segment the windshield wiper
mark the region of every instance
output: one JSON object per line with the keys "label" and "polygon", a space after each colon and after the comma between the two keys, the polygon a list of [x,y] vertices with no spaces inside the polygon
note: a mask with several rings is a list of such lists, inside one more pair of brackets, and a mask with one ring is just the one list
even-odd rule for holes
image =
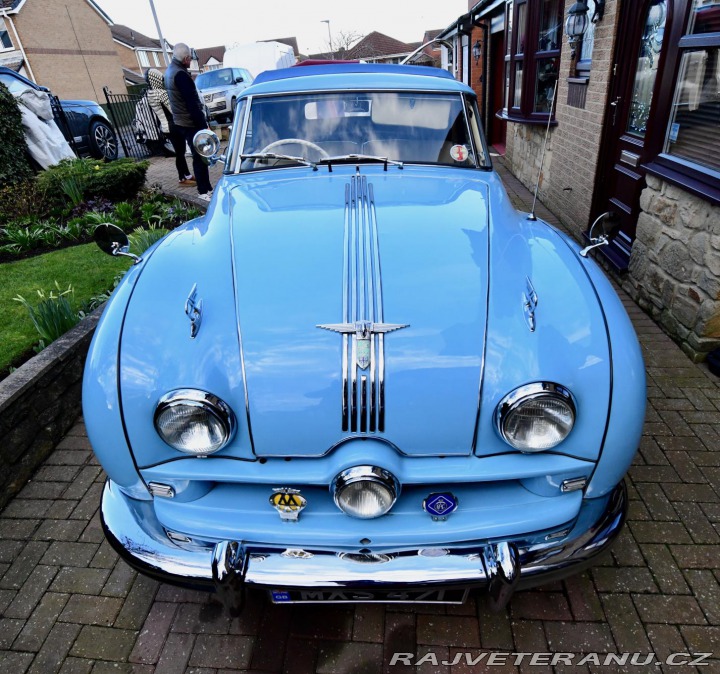
{"label": "windshield wiper", "polygon": [[311,161],[303,157],[267,152],[268,153],[261,153],[241,154],[241,160],[246,159],[279,159],[293,161],[297,162],[306,166],[311,166],[313,170],[317,170],[317,163]]}
{"label": "windshield wiper", "polygon": [[330,172],[332,169],[332,163],[351,162],[362,162],[366,161],[371,162],[378,162],[384,164],[384,170],[387,171],[388,164],[396,166],[400,169],[403,169],[403,162],[390,159],[385,157],[361,154],[348,154],[323,158],[322,158],[316,163],[321,164],[327,164]]}

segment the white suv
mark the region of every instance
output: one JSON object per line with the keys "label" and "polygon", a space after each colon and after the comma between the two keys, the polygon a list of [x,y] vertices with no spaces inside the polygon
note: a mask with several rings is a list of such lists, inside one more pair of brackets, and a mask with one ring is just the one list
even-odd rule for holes
{"label": "white suv", "polygon": [[243,90],[247,88],[253,81],[253,77],[246,69],[233,67],[208,71],[199,75],[196,79],[195,83],[207,107],[210,120],[224,120],[231,121],[234,114],[237,98]]}

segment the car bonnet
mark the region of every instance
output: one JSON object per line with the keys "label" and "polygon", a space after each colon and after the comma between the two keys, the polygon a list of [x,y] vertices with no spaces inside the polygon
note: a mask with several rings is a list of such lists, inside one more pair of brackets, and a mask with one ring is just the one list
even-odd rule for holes
{"label": "car bonnet", "polygon": [[478,404],[487,302],[487,200],[485,183],[466,179],[467,172],[424,168],[382,170],[379,166],[344,167],[319,172],[287,170],[285,180],[272,171],[244,178],[231,192],[230,207],[239,322],[255,453],[262,455],[322,455],[348,435],[367,434],[382,436],[404,453],[414,455],[454,455],[471,453]]}

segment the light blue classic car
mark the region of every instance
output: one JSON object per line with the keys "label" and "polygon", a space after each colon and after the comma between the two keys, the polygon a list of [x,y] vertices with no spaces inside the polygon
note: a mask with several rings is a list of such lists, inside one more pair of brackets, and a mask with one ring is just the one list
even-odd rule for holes
{"label": "light blue classic car", "polygon": [[[267,589],[274,602],[463,602],[469,588],[485,588],[493,606],[504,607],[514,590],[575,573],[611,545],[623,525],[628,502],[623,480],[640,440],[645,408],[645,374],[638,342],[623,306],[596,263],[567,236],[512,207],[488,156],[473,91],[439,69],[339,63],[263,73],[240,97],[221,179],[205,216],[174,230],[135,262],[105,309],[90,350],[84,378],[84,417],[91,443],[108,477],[100,508],[106,537],[130,565],[161,580],[218,591],[232,612],[240,610],[245,587]],[[97,240],[108,253],[127,254],[127,241],[120,232],[101,225]],[[196,147],[216,161],[217,140],[207,131],[196,137]]]}

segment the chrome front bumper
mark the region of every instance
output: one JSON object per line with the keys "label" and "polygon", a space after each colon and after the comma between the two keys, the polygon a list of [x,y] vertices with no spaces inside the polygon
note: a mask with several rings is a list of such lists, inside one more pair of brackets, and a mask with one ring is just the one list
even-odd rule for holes
{"label": "chrome front bumper", "polygon": [[621,530],[627,510],[627,492],[623,481],[606,497],[584,501],[578,517],[564,532],[540,533],[510,541],[481,542],[443,549],[415,550],[382,551],[382,560],[373,563],[340,557],[335,550],[290,549],[244,545],[242,541],[198,542],[177,543],[169,538],[155,515],[153,502],[128,498],[108,479],[102,496],[101,519],[107,540],[129,564],[141,572],[166,582],[217,591],[233,615],[240,611],[244,587],[320,589],[325,588],[387,588],[447,586],[474,586],[488,588],[492,605],[499,609],[508,602],[515,589],[536,585],[573,574],[591,564],[594,558],[610,546]]}

